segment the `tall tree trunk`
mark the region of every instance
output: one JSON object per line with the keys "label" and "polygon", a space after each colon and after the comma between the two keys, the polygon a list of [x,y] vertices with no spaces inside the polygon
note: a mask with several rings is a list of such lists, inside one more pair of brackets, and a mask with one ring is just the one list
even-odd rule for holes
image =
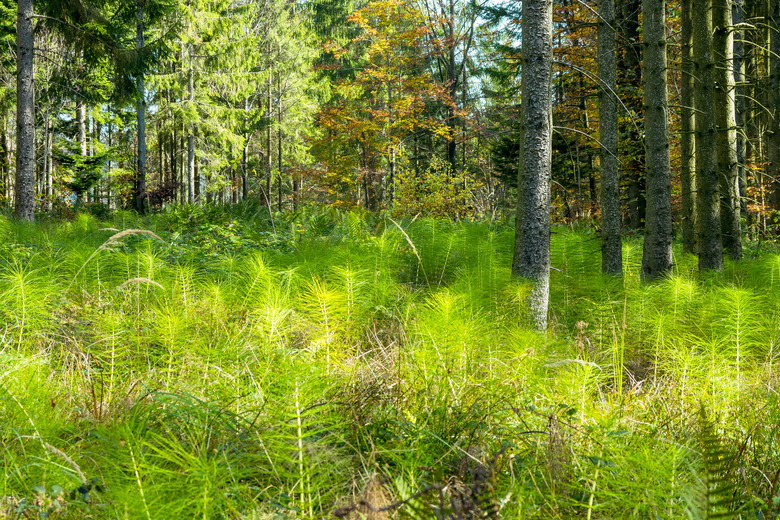
{"label": "tall tree trunk", "polygon": [[737,153],[736,115],[733,58],[732,6],[731,0],[714,0],[713,5],[713,24],[714,28],[713,47],[713,54],[717,61],[717,65],[714,69],[714,104],[716,125],[717,167],[720,184],[721,231],[724,250],[735,260],[741,259],[742,255],[739,184]]}
{"label": "tall tree trunk", "polygon": [[[270,213],[271,211],[271,187],[272,171],[271,142],[271,123],[270,125],[272,114],[272,83],[273,69],[271,65],[269,65],[269,73],[267,87],[267,111],[266,113],[268,124],[266,131],[266,180],[265,193],[266,203]],[[270,54],[270,44],[269,46],[269,56]]]}
{"label": "tall tree trunk", "polygon": [[623,73],[622,90],[622,97],[633,115],[634,121],[628,123],[626,130],[627,138],[623,152],[625,168],[624,173],[628,183],[628,223],[631,229],[640,229],[644,222],[646,213],[645,182],[641,135],[639,126],[644,118],[641,94],[642,90],[642,58],[641,54],[639,14],[641,10],[641,0],[623,0],[621,30],[624,44],[622,69]]}
{"label": "tall tree trunk", "polygon": [[516,226],[513,266],[513,275],[531,280],[534,286],[528,300],[532,318],[537,329],[546,330],[549,294],[550,246],[550,194],[551,172],[552,102],[552,0],[525,0],[522,9],[523,26],[522,43],[523,54],[522,103],[524,110],[524,123],[522,168],[519,174]]}
{"label": "tall tree trunk", "polygon": [[[147,205],[146,192],[146,126],[145,115],[146,103],[145,98],[144,71],[140,71],[137,80],[138,99],[137,108],[137,159],[134,207],[139,213],[145,213]],[[141,0],[137,0],[136,48],[140,51],[144,46],[144,17],[143,4]]]}
{"label": "tall tree trunk", "polygon": [[695,145],[696,163],[697,211],[699,270],[718,270],[722,268],[723,254],[721,237],[719,184],[716,166],[716,138],[713,111],[713,77],[714,61],[712,51],[712,0],[694,0],[693,15],[693,35],[694,67],[696,80],[695,99],[695,126],[696,130]]}
{"label": "tall tree trunk", "polygon": [[619,192],[618,129],[615,40],[616,36],[615,0],[598,0],[599,21],[598,26],[598,64],[599,86],[599,139],[601,143],[600,152],[600,173],[601,179],[600,190],[602,221],[602,273],[622,275],[622,257],[621,222]]}
{"label": "tall tree trunk", "polygon": [[672,242],[673,234],[671,210],[671,183],[668,130],[667,73],[665,0],[643,0],[644,82],[647,207],[642,265],[642,278],[646,280],[657,278],[669,272],[672,267]]}
{"label": "tall tree trunk", "polygon": [[18,219],[30,221],[34,221],[35,187],[35,149],[34,106],[34,71],[33,52],[34,48],[33,25],[33,0],[18,0],[17,17],[17,131],[16,164],[16,188],[15,215]]}
{"label": "tall tree trunk", "polygon": [[769,162],[768,172],[772,181],[772,201],[774,210],[780,210],[780,0],[770,0],[768,21],[770,42],[769,49],[769,90],[771,113],[770,131],[768,136]]}
{"label": "tall tree trunk", "polygon": [[682,196],[681,221],[683,249],[683,253],[696,254],[696,211],[695,196],[696,192],[695,175],[696,170],[695,155],[694,84],[695,84],[692,41],[693,7],[693,0],[682,0],[681,19],[681,94],[680,122],[681,128],[680,145],[681,161],[680,176]]}
{"label": "tall tree trunk", "polygon": [[736,153],[737,157],[739,200],[741,219],[747,219],[746,193],[747,183],[745,161],[745,87],[744,83],[745,79],[744,41],[746,32],[743,25],[744,17],[744,0],[735,0],[732,7],[732,23],[734,27],[733,46],[733,66],[734,70],[733,77],[735,85],[735,95],[737,147]]}
{"label": "tall tree trunk", "polygon": [[247,160],[249,145],[250,134],[248,128],[249,120],[248,122],[249,106],[249,97],[244,98],[244,127],[241,165],[242,175],[242,189],[243,199],[247,199],[249,196],[249,177],[247,167]]}
{"label": "tall tree trunk", "polygon": [[[195,200],[195,161],[194,138],[194,121],[190,120],[187,137],[187,151],[188,155],[187,166],[187,202],[192,205]],[[192,44],[189,44],[188,49],[189,59],[188,82],[188,100],[190,111],[194,110],[194,74]]]}

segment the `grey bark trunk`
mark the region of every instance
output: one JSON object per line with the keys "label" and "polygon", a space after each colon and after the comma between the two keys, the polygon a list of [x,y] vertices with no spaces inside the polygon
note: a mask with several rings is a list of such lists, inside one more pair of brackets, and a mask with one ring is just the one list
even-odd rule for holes
{"label": "grey bark trunk", "polygon": [[773,180],[772,185],[773,205],[776,210],[780,209],[780,0],[770,0],[768,21],[770,42],[769,49],[769,93],[771,104],[770,130],[767,143],[769,150],[768,158],[769,162],[768,173]]}
{"label": "grey bark trunk", "polygon": [[665,0],[643,0],[644,83],[645,113],[645,132],[647,207],[642,265],[642,278],[646,280],[655,279],[668,273],[672,267],[672,240],[673,234],[671,210],[671,184],[668,129],[667,74]]}
{"label": "grey bark trunk", "polygon": [[742,253],[738,163],[737,152],[735,90],[733,58],[732,5],[731,0],[714,0],[713,5],[713,24],[714,28],[713,47],[713,54],[717,61],[717,66],[714,70],[714,104],[717,133],[716,137],[717,149],[717,167],[720,184],[720,196],[721,228],[723,248],[735,260],[741,259]]}
{"label": "grey bark trunk", "polygon": [[737,136],[737,163],[740,206],[741,222],[741,229],[745,228],[744,223],[747,219],[746,191],[747,183],[745,163],[745,136],[744,132],[745,110],[745,73],[744,48],[745,30],[742,24],[744,20],[743,0],[736,0],[733,5],[732,12],[732,21],[734,28],[734,39],[733,50],[734,58],[733,62],[734,72]]}
{"label": "grey bark trunk", "polygon": [[33,30],[33,0],[19,0],[17,11],[17,123],[15,216],[21,220],[33,221],[35,217],[34,213],[35,195],[35,139],[34,116],[34,73],[33,50],[34,45]]}
{"label": "grey bark trunk", "polygon": [[549,295],[550,245],[550,192],[551,170],[552,104],[552,0],[528,0],[523,3],[523,27],[522,44],[523,54],[522,99],[525,127],[523,138],[522,165],[518,180],[518,193],[515,241],[513,264],[513,275],[531,280],[534,289],[528,299],[529,310],[535,326],[539,330],[546,330]]}
{"label": "grey bark trunk", "polygon": [[[243,199],[247,199],[249,195],[249,178],[247,168],[247,159],[249,144],[249,140],[250,136],[249,131],[245,129],[243,139],[241,167],[242,177],[242,193]],[[249,99],[247,96],[244,101],[244,114],[245,112],[244,123],[245,127],[248,127]]]}
{"label": "grey bark trunk", "polygon": [[693,15],[693,34],[694,68],[696,80],[695,99],[695,134],[697,214],[697,248],[700,270],[721,270],[723,258],[720,222],[720,207],[718,177],[716,166],[716,141],[713,111],[713,78],[714,60],[712,52],[712,0],[694,0]]}
{"label": "grey bark trunk", "polygon": [[[144,213],[146,209],[146,174],[145,170],[146,164],[145,110],[146,106],[145,98],[144,71],[140,71],[137,80],[138,97],[137,112],[137,139],[138,143],[136,181],[134,207],[140,213]],[[144,25],[143,21],[144,17],[143,5],[141,1],[137,0],[136,48],[140,51],[144,46]]]}
{"label": "grey bark trunk", "polygon": [[[187,163],[187,202],[190,204],[194,203],[195,195],[194,189],[195,185],[195,162],[194,139],[194,122],[190,120],[189,127],[189,131],[187,137],[188,158]],[[188,98],[191,110],[193,109],[194,101],[194,77],[192,51],[192,47],[190,44],[189,49],[188,93]]]}
{"label": "grey bark trunk", "polygon": [[600,171],[601,179],[600,192],[602,219],[602,273],[622,275],[621,221],[619,193],[618,135],[616,67],[615,43],[616,27],[615,0],[598,0],[599,19],[598,31],[599,118],[600,160]]}
{"label": "grey bark trunk", "polygon": [[681,106],[680,110],[681,124],[681,135],[680,139],[681,159],[680,179],[681,183],[681,218],[683,253],[696,254],[696,211],[695,196],[696,192],[695,175],[695,152],[694,87],[694,71],[692,41],[693,5],[693,0],[682,0],[681,19]]}

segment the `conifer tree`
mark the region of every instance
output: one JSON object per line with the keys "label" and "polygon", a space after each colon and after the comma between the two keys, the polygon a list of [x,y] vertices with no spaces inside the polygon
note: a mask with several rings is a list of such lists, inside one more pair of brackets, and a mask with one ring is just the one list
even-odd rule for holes
{"label": "conifer tree", "polygon": [[697,247],[699,258],[699,268],[703,270],[718,270],[722,268],[723,254],[721,235],[719,184],[716,162],[717,155],[716,148],[715,122],[712,110],[713,104],[713,80],[714,58],[712,52],[712,0],[693,0],[693,38],[694,74],[696,79],[695,98],[695,135],[697,215]]}
{"label": "conifer tree", "polygon": [[602,272],[612,274],[622,274],[622,253],[618,158],[618,127],[615,43],[616,29],[615,0],[598,0],[598,40],[599,124],[601,192],[602,232]]}
{"label": "conifer tree", "polygon": [[671,186],[668,127],[666,29],[665,4],[664,0],[643,0],[644,89],[645,109],[645,133],[647,192],[647,208],[642,265],[642,279],[652,279],[664,275],[672,269],[672,241]]}
{"label": "conifer tree", "polygon": [[34,73],[33,0],[18,0],[17,16],[17,127],[15,215],[18,219],[32,221],[35,217],[35,145],[34,86],[33,81]]}
{"label": "conifer tree", "polygon": [[523,34],[522,38],[523,58],[522,84],[523,88],[523,114],[524,124],[521,168],[518,179],[518,194],[514,254],[512,271],[514,275],[530,280],[533,284],[532,292],[528,299],[532,319],[537,329],[546,330],[549,295],[550,245],[550,207],[552,120],[552,0],[528,0],[523,3]]}

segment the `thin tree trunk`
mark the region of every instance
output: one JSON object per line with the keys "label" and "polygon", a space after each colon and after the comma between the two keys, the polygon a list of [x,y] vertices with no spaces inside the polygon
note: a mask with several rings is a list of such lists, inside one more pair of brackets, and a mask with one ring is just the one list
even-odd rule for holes
{"label": "thin tree trunk", "polygon": [[[140,213],[145,213],[147,205],[146,192],[146,130],[145,111],[146,107],[144,79],[144,71],[140,71],[137,80],[138,97],[137,110],[137,143],[138,151],[137,156],[136,179],[134,204],[134,208]],[[137,0],[136,48],[141,50],[144,46],[144,21],[143,1]]]}
{"label": "thin tree trunk", "polygon": [[680,111],[681,123],[680,149],[681,157],[681,166],[680,175],[682,196],[681,218],[683,253],[696,254],[696,210],[695,197],[696,193],[695,141],[694,96],[694,69],[692,47],[693,0],[682,0],[681,19],[681,106]]}
{"label": "thin tree trunk", "polygon": [[524,112],[524,123],[522,168],[519,174],[515,245],[513,263],[513,274],[530,280],[534,284],[528,302],[533,322],[538,330],[546,330],[549,294],[550,246],[550,201],[552,117],[552,0],[526,0],[522,6],[523,29],[522,39],[523,59],[522,92]]}
{"label": "thin tree trunk", "polygon": [[732,22],[734,27],[733,46],[733,53],[734,57],[733,64],[734,71],[733,78],[735,85],[735,97],[737,146],[737,160],[739,203],[741,218],[741,228],[743,227],[742,222],[747,220],[746,191],[747,183],[745,161],[745,87],[744,82],[745,78],[744,41],[746,31],[743,26],[744,14],[744,0],[737,0],[733,3],[732,14]]}
{"label": "thin tree trunk", "polygon": [[667,73],[665,0],[643,0],[644,83],[647,207],[642,265],[642,278],[646,280],[655,279],[668,273],[672,267],[672,242],[673,234],[671,210],[671,183],[668,130]]}
{"label": "thin tree trunk", "polygon": [[[272,168],[271,145],[271,126],[270,124],[272,111],[272,82],[273,70],[271,66],[269,66],[269,72],[267,88],[268,88],[267,97],[267,110],[266,112],[268,124],[266,131],[266,183],[265,190],[266,204],[268,205],[269,213],[271,210],[271,190]],[[269,56],[270,54],[270,45],[269,47]]]}
{"label": "thin tree trunk", "polygon": [[699,270],[718,270],[722,268],[723,255],[721,238],[719,184],[716,163],[716,141],[713,111],[713,77],[714,61],[712,51],[712,0],[694,0],[693,21],[694,70],[696,79],[695,102],[696,111],[695,116],[696,140],[695,144],[696,162],[697,211]]}
{"label": "thin tree trunk", "polygon": [[770,131],[768,137],[769,162],[768,169],[769,176],[772,180],[772,201],[773,209],[780,210],[780,0],[769,0],[769,11],[768,23],[770,43],[769,48],[769,90],[771,113]]}
{"label": "thin tree trunk", "polygon": [[249,177],[247,167],[247,159],[250,135],[248,128],[249,100],[249,97],[244,98],[244,125],[245,127],[243,137],[241,168],[242,172],[242,188],[243,198],[246,199],[249,197]]}
{"label": "thin tree trunk", "polygon": [[622,275],[621,221],[619,193],[618,136],[618,123],[616,98],[617,86],[616,81],[615,30],[616,18],[614,0],[598,0],[599,19],[598,29],[599,118],[600,160],[601,185],[600,190],[602,221],[602,273]]}
{"label": "thin tree trunk", "polygon": [[[194,138],[194,121],[190,119],[189,126],[189,131],[187,137],[187,151],[188,155],[187,166],[187,202],[193,205],[195,198],[195,161]],[[190,111],[194,110],[194,71],[193,62],[192,43],[188,47],[189,60],[188,81],[188,99]]]}
{"label": "thin tree trunk", "polygon": [[735,260],[741,259],[742,255],[739,183],[737,150],[735,91],[733,61],[732,2],[728,0],[714,0],[713,5],[713,23],[714,27],[713,54],[717,61],[717,65],[714,69],[714,104],[717,133],[716,137],[717,149],[717,168],[720,184],[721,231],[724,250]]}
{"label": "thin tree trunk", "polygon": [[17,131],[16,164],[16,186],[15,216],[21,220],[33,221],[35,217],[34,211],[35,197],[35,149],[34,106],[34,63],[33,53],[34,49],[33,24],[33,0],[18,0],[17,17]]}

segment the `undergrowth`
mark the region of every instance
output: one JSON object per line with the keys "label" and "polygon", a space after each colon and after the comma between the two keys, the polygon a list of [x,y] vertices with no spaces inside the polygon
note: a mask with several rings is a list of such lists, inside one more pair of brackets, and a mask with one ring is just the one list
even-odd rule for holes
{"label": "undergrowth", "polygon": [[413,219],[326,210],[271,216],[260,206],[247,203],[229,208],[178,207],[152,218],[117,212],[108,222],[83,214],[66,223],[17,224],[0,217],[0,403],[0,518],[270,519],[275,518],[776,518],[780,512],[780,371],[780,255],[769,251],[727,267],[722,274],[698,277],[694,259],[676,251],[674,275],[654,284],[639,283],[640,241],[625,242],[625,279],[600,274],[599,236],[591,227],[557,228],[552,238],[551,329],[545,336],[528,329],[524,302],[529,288],[511,277],[512,225]]}

